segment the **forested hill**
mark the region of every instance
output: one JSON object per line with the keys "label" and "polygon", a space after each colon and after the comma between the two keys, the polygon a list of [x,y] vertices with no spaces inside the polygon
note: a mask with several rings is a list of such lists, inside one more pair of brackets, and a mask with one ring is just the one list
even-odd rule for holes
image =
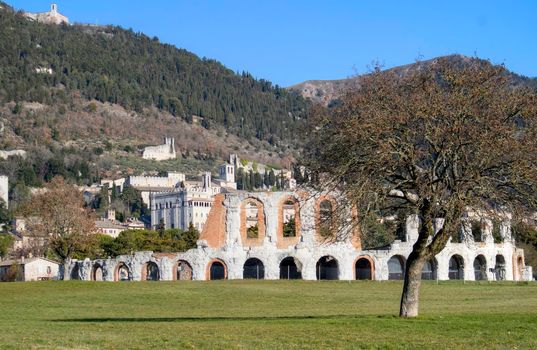
{"label": "forested hill", "polygon": [[199,116],[203,127],[222,126],[229,132],[246,139],[255,138],[268,141],[272,144],[291,143],[298,123],[305,117],[308,104],[299,94],[289,92],[264,80],[256,80],[248,73],[236,74],[215,60],[201,59],[188,51],[160,43],[158,39],[113,26],[97,27],[76,25],[70,26],[64,25],[60,26],[40,24],[26,19],[6,4],[0,3],[0,102],[21,101],[39,102],[44,104],[67,103],[74,92],[85,99],[118,104],[129,110],[139,111],[153,106],[189,121],[193,116]]}

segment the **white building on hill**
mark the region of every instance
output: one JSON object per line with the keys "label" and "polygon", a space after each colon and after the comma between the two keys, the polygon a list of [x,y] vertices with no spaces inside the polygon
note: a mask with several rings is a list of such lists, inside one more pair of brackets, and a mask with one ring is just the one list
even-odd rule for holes
{"label": "white building on hill", "polygon": [[49,12],[33,13],[24,13],[24,16],[35,21],[48,24],[56,24],[58,25],[64,23],[69,25],[69,19],[65,16],[59,13],[57,5],[54,3],[51,4],[51,9]]}
{"label": "white building on hill", "polygon": [[149,146],[144,149],[143,154],[143,159],[150,159],[158,161],[166,160],[171,159],[176,159],[176,154],[174,142],[174,138],[165,138],[165,142],[163,145],[153,146]]}

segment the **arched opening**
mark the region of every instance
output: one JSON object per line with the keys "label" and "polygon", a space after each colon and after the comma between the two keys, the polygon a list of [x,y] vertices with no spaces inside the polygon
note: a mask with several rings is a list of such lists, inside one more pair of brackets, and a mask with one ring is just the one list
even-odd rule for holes
{"label": "arched opening", "polygon": [[250,239],[254,239],[259,238],[259,227],[258,223],[259,217],[259,210],[255,202],[248,201],[245,206],[246,216],[246,237]]}
{"label": "arched opening", "polygon": [[331,238],[334,234],[334,203],[327,199],[323,199],[319,204],[319,221],[318,225],[319,229],[319,236],[323,239]]}
{"label": "arched opening", "polygon": [[92,269],[91,277],[92,281],[103,281],[103,273],[102,266],[99,264],[95,264]]}
{"label": "arched opening", "polygon": [[224,263],[219,260],[215,260],[211,262],[209,270],[209,280],[222,280],[227,278],[227,272]]}
{"label": "arched opening", "polygon": [[175,273],[176,280],[192,280],[193,277],[193,273],[191,265],[187,262],[183,260],[179,260],[176,266]]}
{"label": "arched opening", "polygon": [[372,280],[372,265],[369,259],[365,258],[360,258],[356,261],[355,266],[355,276],[356,280]]}
{"label": "arched opening", "polygon": [[73,280],[79,280],[80,278],[79,268],[79,264],[77,262],[72,270],[71,269],[70,275],[70,279]]}
{"label": "arched opening", "polygon": [[265,234],[265,219],[263,209],[263,203],[257,199],[253,198],[248,198],[241,203],[241,225],[240,229],[242,242],[246,246],[257,246],[262,245]]}
{"label": "arched opening", "polygon": [[402,256],[398,255],[394,255],[389,259],[388,264],[388,279],[391,280],[402,280],[404,277],[404,272],[405,260]]}
{"label": "arched opening", "polygon": [[450,258],[449,265],[449,273],[448,275],[450,280],[457,280],[464,279],[464,262],[463,258],[459,255],[454,255]]}
{"label": "arched opening", "polygon": [[281,261],[280,264],[280,279],[301,279],[302,277],[301,272],[297,265],[295,258],[291,257],[287,257]]}
{"label": "arched opening", "polygon": [[116,266],[115,277],[115,281],[130,281],[131,279],[131,274],[129,268],[127,267],[125,263],[119,263],[117,267]]}
{"label": "arched opening", "polygon": [[522,280],[524,269],[524,261],[522,256],[518,256],[517,261],[517,280]]}
{"label": "arched opening", "polygon": [[317,261],[316,268],[316,276],[318,280],[337,280],[339,277],[339,269],[337,261],[334,257],[330,256],[324,256]]}
{"label": "arched opening", "polygon": [[487,280],[487,273],[486,258],[482,255],[478,255],[474,260],[473,264],[474,270],[475,279],[476,281],[483,280]]}
{"label": "arched opening", "polygon": [[159,269],[156,263],[151,261],[144,264],[144,265],[142,273],[142,280],[149,281],[157,281],[161,278],[160,277]]}
{"label": "arched opening", "polygon": [[436,264],[434,260],[427,260],[424,264],[422,271],[421,279],[424,280],[436,280],[437,274]]}
{"label": "arched opening", "polygon": [[483,223],[479,220],[473,220],[470,222],[470,226],[471,232],[475,242],[483,242]]}
{"label": "arched opening", "polygon": [[283,203],[282,212],[282,221],[283,225],[282,230],[282,237],[296,237],[298,234],[298,226],[297,221],[298,217],[297,204],[295,200],[288,199]]}
{"label": "arched opening", "polygon": [[496,280],[501,281],[505,280],[506,278],[506,264],[503,255],[496,255],[496,261],[495,268]]}
{"label": "arched opening", "polygon": [[243,268],[243,279],[264,279],[264,266],[261,260],[260,260],[256,258],[251,258],[245,261]]}

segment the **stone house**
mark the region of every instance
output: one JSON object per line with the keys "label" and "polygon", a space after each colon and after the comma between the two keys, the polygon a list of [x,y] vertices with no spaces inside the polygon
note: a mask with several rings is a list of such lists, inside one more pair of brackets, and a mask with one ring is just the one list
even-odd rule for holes
{"label": "stone house", "polygon": [[11,272],[15,269],[17,270],[16,277],[16,281],[32,281],[51,280],[58,279],[59,263],[45,258],[36,257],[34,258],[0,261],[0,281],[5,280]]}

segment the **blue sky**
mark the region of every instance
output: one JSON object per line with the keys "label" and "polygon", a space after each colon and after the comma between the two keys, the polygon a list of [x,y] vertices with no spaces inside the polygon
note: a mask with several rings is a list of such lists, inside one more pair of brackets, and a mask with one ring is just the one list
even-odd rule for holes
{"label": "blue sky", "polygon": [[[85,23],[112,24],[142,32],[205,57],[214,58],[235,71],[248,71],[258,78],[265,78],[284,87],[310,79],[338,79],[365,72],[373,61],[378,60],[387,68],[413,62],[419,57],[426,59],[453,53],[490,59],[495,63],[505,63],[509,69],[527,76],[537,76],[537,0],[485,1],[389,1],[247,0],[153,0],[149,1],[127,0],[56,0],[59,10],[73,21]],[[5,0],[17,9],[39,12],[49,10],[50,0]]]}

